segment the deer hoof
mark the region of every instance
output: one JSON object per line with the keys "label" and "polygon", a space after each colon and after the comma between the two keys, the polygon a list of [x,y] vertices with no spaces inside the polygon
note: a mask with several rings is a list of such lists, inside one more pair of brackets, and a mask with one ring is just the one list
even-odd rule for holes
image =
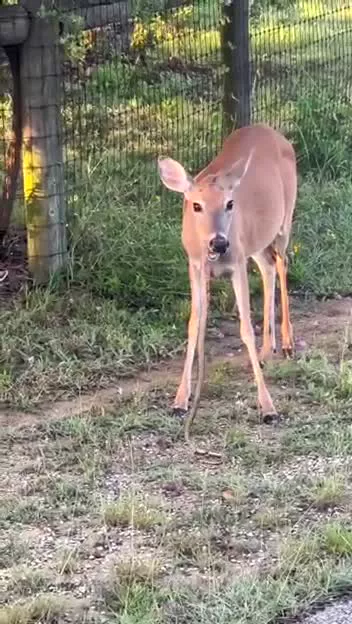
{"label": "deer hoof", "polygon": [[292,359],[294,355],[294,350],[292,346],[287,346],[289,347],[283,347],[282,350],[283,354],[286,359]]}
{"label": "deer hoof", "polygon": [[184,419],[186,415],[188,410],[183,408],[177,407],[173,407],[172,410],[172,415],[177,418],[182,420]]}
{"label": "deer hoof", "polygon": [[277,424],[279,423],[281,419],[279,414],[275,412],[270,412],[272,413],[267,413],[263,415],[263,423],[269,425],[273,424]]}

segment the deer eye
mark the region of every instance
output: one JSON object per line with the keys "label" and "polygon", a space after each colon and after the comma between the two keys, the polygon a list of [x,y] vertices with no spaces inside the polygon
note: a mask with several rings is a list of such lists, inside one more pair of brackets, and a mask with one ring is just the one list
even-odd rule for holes
{"label": "deer eye", "polygon": [[233,200],[229,200],[226,205],[226,211],[231,211],[233,208],[234,203]]}
{"label": "deer eye", "polygon": [[202,206],[198,203],[193,203],[193,208],[195,212],[201,212],[202,210]]}

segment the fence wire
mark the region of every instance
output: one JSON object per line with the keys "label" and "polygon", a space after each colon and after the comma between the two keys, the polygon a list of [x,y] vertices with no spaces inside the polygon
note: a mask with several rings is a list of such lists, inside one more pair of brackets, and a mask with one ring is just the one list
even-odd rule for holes
{"label": "fence wire", "polygon": [[[157,156],[167,154],[182,161],[194,173],[214,156],[222,141],[224,132],[222,107],[224,75],[221,34],[224,4],[219,0],[147,0],[95,0],[59,0],[57,13],[61,26],[62,61],[61,67],[62,117],[66,193],[69,204],[81,191],[99,163],[105,163],[119,180],[133,175],[136,198],[159,188],[155,164]],[[309,140],[309,132],[324,127],[331,116],[338,115],[338,102],[350,107],[352,76],[352,3],[339,0],[292,0],[288,2],[277,0],[253,0],[250,9],[251,98],[252,122],[263,121],[286,131],[303,128],[305,140]],[[0,54],[0,182],[3,183],[11,115],[12,83],[5,56]]]}
{"label": "fence wire", "polygon": [[159,12],[154,11],[153,3],[142,11],[132,4],[129,13],[122,23],[112,22],[103,27],[81,34],[80,45],[74,49],[75,42],[69,34],[64,43],[66,54],[63,83],[66,157],[73,187],[77,186],[86,166],[92,160],[103,158],[115,161],[118,172],[138,171],[141,187],[151,179],[148,173],[159,154],[169,154],[183,161],[194,171],[214,155],[221,138],[222,69],[219,30],[221,14],[220,5],[217,0],[207,3],[197,0],[193,5],[185,5],[178,2],[158,3]]}

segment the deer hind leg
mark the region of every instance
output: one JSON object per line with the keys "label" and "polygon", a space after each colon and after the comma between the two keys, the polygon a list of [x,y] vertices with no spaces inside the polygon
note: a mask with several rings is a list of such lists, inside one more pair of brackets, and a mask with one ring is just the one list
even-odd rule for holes
{"label": "deer hind leg", "polygon": [[286,250],[288,245],[291,229],[297,194],[297,178],[296,169],[292,167],[292,162],[285,160],[282,164],[283,169],[282,172],[284,183],[285,207],[285,217],[283,222],[281,231],[277,236],[272,246],[276,252],[276,268],[279,276],[281,296],[281,306],[282,320],[281,324],[282,350],[286,357],[290,357],[294,351],[294,342],[293,331],[290,319],[289,300],[287,286],[287,261]]}
{"label": "deer hind leg", "polygon": [[264,417],[264,421],[269,422],[278,416],[274,406],[269,392],[266,386],[261,368],[259,362],[255,342],[255,338],[250,315],[250,306],[248,280],[246,263],[244,260],[236,265],[232,278],[233,287],[235,292],[240,318],[240,323],[241,337],[247,348],[255,377],[258,391],[258,402]]}
{"label": "deer hind leg", "polygon": [[275,294],[276,272],[276,251],[269,246],[268,248],[252,257],[254,259],[260,271],[262,277],[264,293],[264,312],[263,335],[263,343],[259,357],[261,362],[270,359],[276,351],[275,313]]}
{"label": "deer hind leg", "polygon": [[201,306],[201,294],[200,271],[190,263],[189,266],[189,274],[191,289],[191,313],[188,325],[188,338],[186,356],[181,381],[177,391],[173,406],[173,414],[179,416],[183,416],[188,410],[189,401],[191,393],[191,389],[192,371],[196,346],[197,342],[200,318]]}
{"label": "deer hind leg", "polygon": [[294,343],[293,330],[290,318],[289,299],[287,285],[287,258],[286,253],[278,252],[276,258],[276,268],[279,276],[281,296],[282,319],[281,326],[282,350],[284,355],[289,358],[294,354]]}

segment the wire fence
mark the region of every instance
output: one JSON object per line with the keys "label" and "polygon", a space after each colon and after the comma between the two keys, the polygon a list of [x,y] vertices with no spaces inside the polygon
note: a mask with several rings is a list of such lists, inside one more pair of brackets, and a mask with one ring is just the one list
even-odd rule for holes
{"label": "wire fence", "polygon": [[[225,132],[223,109],[225,74],[229,69],[224,64],[224,3],[219,0],[178,0],[120,1],[60,0],[57,15],[60,19],[62,119],[66,193],[69,207],[84,186],[88,174],[98,163],[105,162],[113,167],[116,177],[123,179],[133,172],[137,195],[161,188],[156,173],[155,160],[158,155],[167,154],[181,160],[193,173],[210,160],[219,148]],[[264,121],[289,133],[295,131],[309,141],[309,132],[322,132],[331,118],[338,118],[338,104],[350,106],[352,78],[352,3],[339,0],[292,0],[288,3],[277,0],[253,0],[250,7],[249,29],[250,41],[250,90],[251,122]],[[4,183],[6,158],[11,134],[11,101],[13,86],[6,55],[0,54],[0,184]],[[15,212],[15,220],[24,219],[21,200]],[[17,194],[21,195],[21,175]]]}
{"label": "wire fence", "polygon": [[76,188],[90,159],[112,158],[121,174],[138,166],[142,188],[145,182],[145,173],[150,171],[150,165],[160,153],[172,153],[174,157],[185,161],[194,170],[212,157],[221,140],[222,106],[222,80],[223,72],[220,44],[220,32],[221,8],[218,0],[207,2],[197,0],[193,5],[158,3],[160,11],[155,14],[153,4],[142,12],[132,5],[127,24],[113,23],[85,34],[81,40],[81,45],[75,52],[83,55],[80,59],[72,58],[72,36],[66,39],[66,59],[63,79],[66,161],[70,163],[71,185]]}
{"label": "wire fence", "polygon": [[[149,172],[151,162],[161,153],[168,153],[181,160],[193,171],[204,165],[218,150],[224,134],[222,107],[225,68],[223,62],[221,34],[222,4],[219,0],[196,0],[191,4],[176,6],[155,0],[142,12],[137,4],[131,6],[127,33],[117,22],[82,35],[81,46],[75,50],[83,56],[79,59],[72,57],[72,38],[67,40],[67,59],[63,80],[66,157],[71,166],[71,187],[77,187],[89,159],[105,157],[114,160],[118,171],[129,171],[138,163],[141,189],[145,182],[144,166]],[[285,131],[303,126],[306,132],[309,122],[325,124],[327,114],[336,109],[338,100],[349,102],[352,72],[352,4],[335,0],[320,2],[313,0],[289,3],[252,3],[250,25],[251,59],[251,120],[266,122]]]}
{"label": "wire fence", "polygon": [[[303,117],[307,112],[306,104],[315,107],[319,98],[323,107],[329,95],[332,109],[337,106],[339,101],[350,97],[351,75],[352,31],[352,3],[338,0],[330,0],[319,2],[314,1],[293,3],[285,10],[272,10],[262,14],[259,19],[253,19],[251,40],[254,69],[253,92],[253,120],[264,120],[271,124],[286,127],[289,121],[298,125],[304,123]],[[323,117],[320,122],[326,123]]]}

